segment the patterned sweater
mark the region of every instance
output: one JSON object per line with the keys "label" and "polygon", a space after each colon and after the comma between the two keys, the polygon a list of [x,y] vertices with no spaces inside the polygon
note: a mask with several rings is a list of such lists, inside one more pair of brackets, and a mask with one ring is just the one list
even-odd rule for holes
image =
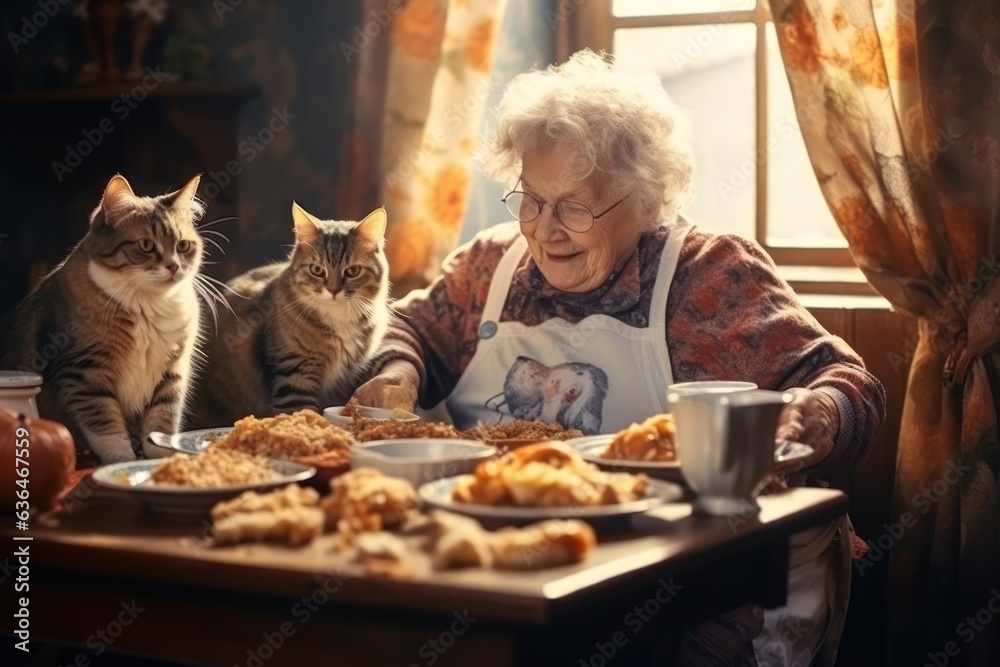
{"label": "patterned sweater", "polygon": [[[809,388],[828,392],[838,404],[841,428],[833,453],[810,473],[821,478],[849,474],[864,457],[885,415],[885,394],[881,383],[865,369],[862,359],[841,339],[826,332],[800,303],[788,285],[777,276],[773,263],[756,243],[735,235],[717,235],[693,228],[683,244],[667,302],[667,341],[674,382],[720,379],[750,381],[765,389]],[[487,229],[446,258],[441,275],[427,288],[412,292],[394,305],[398,314],[375,361],[373,375],[391,359],[403,358],[414,364],[421,375],[420,404],[428,408],[448,396],[476,351],[480,322],[492,276],[501,258],[520,232],[515,222]],[[582,294],[560,292],[547,284],[527,250],[516,271],[500,321],[516,321],[532,326],[557,316],[573,323],[602,312],[635,327],[646,327],[660,256],[672,226],[666,225],[642,235],[635,251],[622,269],[596,290]]]}

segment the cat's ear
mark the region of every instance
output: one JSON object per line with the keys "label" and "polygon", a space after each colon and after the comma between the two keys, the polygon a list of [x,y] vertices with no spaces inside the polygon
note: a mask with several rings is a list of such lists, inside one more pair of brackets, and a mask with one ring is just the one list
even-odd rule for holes
{"label": "cat's ear", "polygon": [[116,174],[109,182],[105,189],[99,206],[92,217],[91,223],[102,220],[105,225],[114,228],[123,220],[136,210],[135,201],[136,197],[128,181],[121,174]]}
{"label": "cat's ear", "polygon": [[382,206],[371,213],[361,221],[355,229],[355,231],[375,244],[379,244],[383,241],[387,223],[387,215],[385,207]]}
{"label": "cat's ear", "polygon": [[204,212],[204,205],[197,199],[197,190],[200,184],[201,174],[197,174],[192,178],[181,188],[173,192],[164,195],[161,202],[166,205],[176,210],[188,212],[195,221],[201,218]]}
{"label": "cat's ear", "polygon": [[292,208],[292,214],[297,241],[301,243],[311,243],[317,239],[320,233],[319,220],[293,201]]}

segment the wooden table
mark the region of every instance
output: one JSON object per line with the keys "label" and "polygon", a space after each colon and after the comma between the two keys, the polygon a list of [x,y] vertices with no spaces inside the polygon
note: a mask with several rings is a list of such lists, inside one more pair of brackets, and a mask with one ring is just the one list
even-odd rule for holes
{"label": "wooden table", "polygon": [[301,550],[260,544],[210,550],[194,542],[208,527],[146,513],[130,499],[92,499],[51,527],[33,526],[30,533],[32,637],[93,646],[105,643],[96,632],[103,629],[107,650],[153,655],[166,659],[252,667],[291,665],[602,665],[612,651],[618,664],[628,663],[622,656],[642,656],[679,627],[749,602],[771,607],[785,603],[789,535],[831,520],[847,511],[846,496],[835,490],[801,488],[761,499],[762,512],[753,520],[694,516],[688,503],[674,503],[633,520],[634,532],[606,537],[581,565],[522,573],[475,570],[435,573],[407,581],[365,577],[358,565],[330,550],[330,535]]}

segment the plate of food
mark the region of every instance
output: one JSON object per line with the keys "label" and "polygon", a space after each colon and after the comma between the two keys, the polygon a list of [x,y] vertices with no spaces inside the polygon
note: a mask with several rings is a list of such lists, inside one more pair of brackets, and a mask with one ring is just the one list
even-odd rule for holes
{"label": "plate of food", "polygon": [[[585,461],[598,465],[601,469],[612,472],[642,473],[654,478],[679,484],[687,485],[681,473],[681,464],[675,448],[676,429],[671,414],[654,415],[641,423],[634,423],[615,434],[586,436],[567,441]],[[801,443],[777,439],[775,446],[775,463],[781,463],[806,457],[813,453],[812,447]]]}
{"label": "plate of food", "polygon": [[504,452],[528,445],[549,441],[566,441],[584,436],[582,432],[576,429],[565,429],[561,424],[530,420],[520,420],[490,424],[480,422],[474,427],[464,432],[467,438],[478,440],[495,447]]}
{"label": "plate of food", "polygon": [[310,410],[303,410],[290,414],[283,414],[267,418],[258,418],[251,415],[236,422],[235,426],[188,431],[173,435],[154,432],[147,437],[145,451],[147,457],[154,458],[169,456],[178,452],[195,454],[216,449],[297,462],[317,469],[319,483],[328,482],[332,477],[349,469],[348,452],[356,442],[350,433],[334,426],[320,415]]}
{"label": "plate of food", "polygon": [[113,464],[97,468],[92,476],[96,483],[104,488],[129,494],[140,500],[151,510],[165,513],[182,514],[206,514],[216,502],[232,498],[248,490],[262,491],[308,480],[316,474],[316,468],[296,462],[249,455],[233,451],[212,449],[197,455],[178,453],[164,459],[132,461]]}
{"label": "plate of food", "polygon": [[500,458],[486,461],[478,465],[474,474],[448,478],[422,485],[418,491],[427,505],[477,518],[486,527],[525,525],[550,518],[581,519],[596,526],[617,523],[664,503],[679,500],[683,494],[681,486],[660,480],[652,480],[644,474],[608,473],[585,461],[567,444],[555,440],[517,448]]}
{"label": "plate of food", "polygon": [[654,478],[678,484],[685,484],[675,450],[674,439],[676,431],[672,416],[666,414],[653,416],[640,423],[635,423],[614,434],[585,436],[567,441],[581,456],[584,460],[610,472],[642,473]]}

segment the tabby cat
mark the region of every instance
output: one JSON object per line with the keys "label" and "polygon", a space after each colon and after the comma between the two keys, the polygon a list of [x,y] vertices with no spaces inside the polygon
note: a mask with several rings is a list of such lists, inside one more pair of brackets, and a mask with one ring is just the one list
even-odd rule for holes
{"label": "tabby cat", "polygon": [[196,176],[179,190],[159,197],[137,197],[125,178],[116,174],[106,186],[100,204],[91,215],[88,232],[62,263],[49,273],[0,325],[0,367],[38,372],[45,380],[38,401],[40,415],[66,423],[75,437],[82,461],[94,462],[94,454],[104,463],[138,458],[144,435],[155,430],[174,433],[178,428],[188,390],[200,312],[195,279],[202,263],[203,244],[195,226],[205,210],[195,196],[201,176]]}
{"label": "tabby cat", "polygon": [[199,382],[198,398],[192,409],[192,418],[200,426],[222,426],[250,414],[260,417],[307,408],[317,410],[347,401],[388,328],[388,263],[384,254],[385,208],[374,211],[360,222],[319,220],[293,202],[292,211],[296,242],[288,261],[256,268],[230,281],[227,298],[235,317],[220,313],[217,331],[207,346],[208,368]]}

